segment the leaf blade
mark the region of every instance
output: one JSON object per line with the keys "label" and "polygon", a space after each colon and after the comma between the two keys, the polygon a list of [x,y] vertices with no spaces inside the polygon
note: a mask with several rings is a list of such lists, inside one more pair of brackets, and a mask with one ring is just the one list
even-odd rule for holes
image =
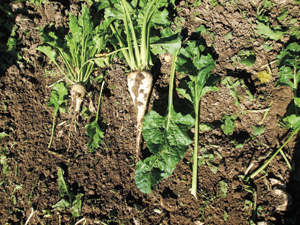
{"label": "leaf blade", "polygon": [[[183,157],[187,148],[192,142],[191,138],[186,134],[194,122],[194,119],[189,115],[182,115],[181,113],[177,113],[172,109],[170,114],[168,113],[163,117],[154,111],[152,111],[148,114],[145,117],[143,129],[143,136],[147,142],[147,146],[153,155],[145,159],[138,162],[135,177],[136,184],[141,191],[145,193],[151,193],[151,187],[153,186],[163,179],[171,175],[177,164]],[[168,121],[170,121],[168,126]]]}

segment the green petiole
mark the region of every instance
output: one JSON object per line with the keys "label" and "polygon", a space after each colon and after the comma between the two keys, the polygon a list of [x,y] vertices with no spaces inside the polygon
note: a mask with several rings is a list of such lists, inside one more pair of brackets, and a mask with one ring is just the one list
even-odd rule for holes
{"label": "green petiole", "polygon": [[60,108],[55,108],[53,116],[52,130],[51,133],[50,141],[48,147],[49,149],[51,147],[53,139],[54,133],[55,128],[56,116],[58,112],[58,109]]}
{"label": "green petiole", "polygon": [[[194,143],[193,162],[192,182],[191,194],[197,199],[197,179],[198,161],[198,151],[199,133],[199,116],[200,101],[196,101],[195,106],[195,130]],[[198,99],[197,97],[196,99]]]}
{"label": "green petiole", "polygon": [[120,45],[121,49],[118,50],[114,52],[110,53],[110,55],[121,50],[126,60],[130,67],[130,68],[134,68],[134,65],[133,65],[130,57],[128,53],[128,51],[125,51],[129,48],[127,47],[125,47],[125,45],[122,40],[120,36],[117,32],[112,24],[110,24],[110,28],[111,28],[115,37],[117,38]]}
{"label": "green petiole", "polygon": [[[140,67],[141,65],[141,58],[140,54],[139,47],[137,40],[135,31],[133,25],[133,23],[130,16],[128,8],[126,2],[127,4],[126,0],[122,0],[122,5],[124,10],[125,18],[123,19],[128,19],[132,36],[135,52],[135,56],[136,58],[135,63],[137,67]],[[127,23],[124,25],[128,27],[128,24]],[[132,46],[131,42],[130,41],[130,45],[127,46]]]}
{"label": "green petiole", "polygon": [[293,137],[295,135],[299,132],[300,129],[300,125],[298,128],[293,131],[287,140],[273,155],[258,169],[254,172],[248,177],[244,180],[249,181],[249,179],[253,179],[256,176],[267,167],[270,162],[275,158],[278,153],[282,151],[282,150],[285,146]]}
{"label": "green petiole", "polygon": [[[152,1],[148,8],[144,17],[143,23],[142,26],[142,31],[141,48],[141,52],[142,64],[143,68],[141,69],[148,68],[149,64],[149,54],[150,50],[149,45],[149,33],[150,29],[148,29],[148,23],[155,9],[153,11],[152,8],[153,6],[157,1],[158,0],[153,0],[155,1]],[[152,12],[151,11],[152,9]]]}

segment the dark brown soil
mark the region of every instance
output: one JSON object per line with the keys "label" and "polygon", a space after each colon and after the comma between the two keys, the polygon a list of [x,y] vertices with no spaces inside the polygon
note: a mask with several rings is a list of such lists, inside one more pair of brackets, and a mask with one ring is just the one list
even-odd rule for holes
{"label": "dark brown soil", "polygon": [[[256,168],[288,138],[289,130],[279,128],[278,122],[286,113],[292,98],[292,92],[287,88],[274,86],[278,80],[276,64],[271,64],[272,80],[266,84],[261,84],[256,77],[261,67],[275,60],[278,53],[290,38],[288,34],[277,42],[267,41],[274,45],[272,51],[267,51],[262,47],[266,40],[254,32],[258,1],[219,1],[215,7],[211,1],[204,1],[200,6],[194,7],[193,1],[176,1],[178,12],[177,17],[182,21],[171,26],[175,29],[182,29],[182,36],[186,39],[198,38],[194,31],[203,24],[208,30],[202,37],[218,65],[213,72],[222,78],[229,76],[246,84],[236,88],[239,104],[237,105],[229,87],[218,82],[219,91],[208,93],[201,101],[201,122],[213,124],[213,130],[201,132],[200,145],[215,155],[214,164],[218,168],[215,175],[207,165],[201,165],[198,170],[198,199],[194,198],[189,191],[192,179],[191,166],[191,154],[189,150],[172,175],[158,184],[150,195],[139,192],[134,180],[135,172],[135,112],[127,87],[126,74],[129,70],[126,64],[116,59],[109,68],[95,71],[94,76],[104,72],[105,87],[102,97],[100,115],[106,125],[104,141],[96,152],[86,154],[88,138],[84,126],[95,116],[80,116],[76,131],[70,126],[68,113],[59,114],[52,147],[48,149],[52,125],[53,109],[47,107],[52,89],[48,87],[61,78],[59,70],[42,54],[34,49],[43,42],[38,32],[41,28],[53,22],[55,28],[67,27],[68,12],[76,13],[81,10],[79,1],[63,2],[52,1],[38,6],[26,2],[13,9],[13,18],[9,19],[17,25],[18,44],[16,48],[21,57],[0,74],[0,131],[10,135],[1,140],[0,157],[0,224],[25,224],[33,209],[34,213],[27,224],[74,224],[82,218],[89,224],[249,224],[253,213],[250,203],[254,201],[254,194],[247,191],[247,185],[257,192],[258,216],[255,220],[278,224],[297,224],[295,219],[299,211],[299,178],[293,179],[280,153],[269,165],[266,175],[245,184],[242,178],[249,165],[254,162],[251,172]],[[53,210],[52,206],[60,200],[57,177],[58,165],[65,170],[65,178],[74,194],[84,193],[81,217],[73,218],[70,210],[63,211]],[[166,109],[168,94],[168,85],[171,63],[168,59],[161,56],[159,72],[154,71],[154,86],[149,106],[162,114]],[[257,57],[255,64],[251,67],[233,63],[232,58],[245,48],[251,48]],[[292,1],[278,1],[268,14],[275,18],[285,7],[294,17],[300,6]],[[235,115],[236,124],[233,135],[227,136],[221,130],[221,120],[224,115]],[[84,106],[88,107],[90,100],[97,106],[101,83],[93,82],[88,90],[93,96],[85,100]],[[277,210],[285,196],[278,196],[273,192],[279,185],[290,197],[290,203],[287,209]],[[284,151],[290,161],[299,157],[295,153],[295,138]],[[186,113],[186,102],[179,96],[175,96],[175,111]],[[225,198],[220,197],[218,184],[221,180],[227,182],[228,190]],[[259,136],[254,135],[252,126],[265,125],[265,132]],[[144,142],[142,154],[144,158],[147,150]],[[264,119],[264,114],[267,107],[271,107]],[[225,35],[229,32],[233,32],[230,39]],[[280,185],[272,183],[272,179],[278,181]],[[180,80],[178,74],[176,84]]]}

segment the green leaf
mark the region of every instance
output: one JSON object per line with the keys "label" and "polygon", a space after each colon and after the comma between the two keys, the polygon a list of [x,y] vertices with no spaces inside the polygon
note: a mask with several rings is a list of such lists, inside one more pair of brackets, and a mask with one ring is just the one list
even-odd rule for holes
{"label": "green leaf", "polygon": [[286,31],[280,30],[273,30],[268,26],[270,25],[265,25],[264,23],[258,22],[257,26],[256,30],[257,28],[257,32],[260,36],[261,35],[265,36],[276,41],[280,39],[285,35]]}
{"label": "green leaf", "polygon": [[206,160],[204,157],[199,157],[198,160],[198,166],[205,164]]}
{"label": "green leaf", "polygon": [[299,50],[300,52],[300,45],[298,43],[294,42],[292,43],[291,43],[287,46],[286,50],[292,51],[293,52],[297,54],[298,55],[300,55]]}
{"label": "green leaf", "polygon": [[171,28],[167,28],[161,31],[162,37],[162,38],[157,41],[150,44],[151,50],[155,56],[157,54],[162,54],[166,52],[165,50],[169,51],[171,55],[174,55],[177,50],[180,49],[181,45],[181,39],[179,35],[172,32]]}
{"label": "green leaf", "polygon": [[287,116],[287,117],[283,119],[284,123],[288,125],[288,127],[294,129],[292,130],[297,130],[300,126],[300,116],[296,116],[295,114],[291,114],[293,115]]}
{"label": "green leaf", "polygon": [[289,86],[293,91],[294,85],[293,81],[294,77],[295,76],[293,76],[291,68],[286,66],[282,66],[279,71],[278,74],[280,78],[279,79],[279,84],[277,84],[282,86],[284,85]]}
{"label": "green leaf", "polygon": [[57,209],[62,210],[66,208],[70,208],[71,207],[71,203],[69,202],[68,197],[64,197],[66,198],[63,198],[58,202],[54,205],[53,204],[52,208],[59,208]]}
{"label": "green leaf", "polygon": [[203,47],[199,41],[189,41],[186,48],[182,48],[178,57],[177,67],[177,71],[185,73],[189,75],[191,81],[187,83],[183,83],[181,86],[189,89],[185,91],[178,89],[181,94],[188,99],[194,104],[202,98],[206,93],[210,91],[215,91],[219,89],[215,85],[219,78],[215,76],[212,76],[210,81],[210,71],[215,67],[216,63],[212,58],[210,54],[204,55],[200,53],[204,51]]}
{"label": "green leaf", "polygon": [[50,107],[54,108],[55,112],[56,111],[68,100],[68,90],[65,86],[64,83],[60,82],[61,83],[56,83],[53,87],[53,91],[52,89],[50,100],[47,106]]}
{"label": "green leaf", "polygon": [[277,17],[278,21],[282,21],[288,16],[289,12],[288,10],[284,9],[283,9],[282,13]]}
{"label": "green leaf", "polygon": [[209,162],[206,162],[208,166],[214,175],[215,173],[216,175],[218,168],[218,167],[211,162],[207,161]]}
{"label": "green leaf", "polygon": [[176,89],[180,95],[181,95],[187,99],[192,103],[194,102],[193,98],[194,94],[193,95],[194,90],[194,86],[192,81],[188,82],[185,80],[183,80],[180,84],[179,88]]}
{"label": "green leaf", "polygon": [[250,55],[250,56],[245,58],[240,61],[240,63],[247,66],[251,66],[255,63],[256,59],[256,56],[254,55]]}
{"label": "green leaf", "polygon": [[64,174],[64,170],[60,167],[58,167],[58,184],[60,196],[62,197],[62,199],[54,205],[53,204],[52,208],[57,208],[60,210],[67,208],[71,208],[73,217],[79,217],[81,213],[82,201],[82,197],[85,195],[82,193],[80,193],[75,196],[75,198],[74,199],[74,194],[70,192],[70,189],[68,184],[65,180],[63,176]]}
{"label": "green leaf", "polygon": [[53,91],[52,89],[50,100],[47,106],[50,107],[54,108],[53,121],[51,136],[50,141],[48,146],[50,149],[53,138],[55,126],[55,122],[58,111],[58,110],[62,113],[66,112],[64,107],[66,102],[68,98],[68,90],[65,86],[64,83],[60,82],[62,83],[56,83],[53,87]]}
{"label": "green leaf", "polygon": [[74,200],[73,205],[71,209],[72,209],[72,216],[75,217],[79,217],[81,215],[82,203],[82,197],[85,195],[82,193],[80,193],[76,195],[75,198],[75,202]]}
{"label": "green leaf", "polygon": [[[68,184],[64,179],[63,174],[64,176],[64,170],[60,167],[58,167],[58,184],[59,192],[61,197],[69,196],[69,198],[73,195],[70,193]],[[70,199],[69,200],[71,203]]]}
{"label": "green leaf", "polygon": [[[95,27],[92,21],[89,9],[86,5],[82,5],[82,9],[80,14],[77,17],[69,13],[69,33],[62,38],[60,37],[66,32],[53,32],[54,26],[46,27],[40,31],[44,43],[51,46],[40,46],[36,49],[47,55],[56,65],[61,71],[64,76],[72,83],[87,83],[88,80],[94,68],[94,60],[95,54],[98,54],[106,48],[106,44],[112,34],[107,29],[112,20],[105,19],[99,26]],[[56,61],[57,54],[60,55],[65,65],[65,70],[62,69]]]}
{"label": "green leaf", "polygon": [[[167,0],[158,0],[153,8],[153,14],[149,22],[150,24],[150,26],[154,26],[156,27],[163,26],[165,27],[170,25],[170,20],[168,17],[168,10],[165,8],[162,10],[157,10],[163,7],[166,7],[167,7],[169,3],[168,2]],[[138,11],[138,15],[137,22],[138,26],[141,26],[143,23],[144,16],[151,2],[152,1],[147,1],[143,0],[145,1],[131,1],[134,2],[139,2],[139,5],[134,7],[133,10]]]}
{"label": "green leaf", "polygon": [[294,97],[294,101],[296,106],[299,108],[300,108],[300,98],[298,97]]}
{"label": "green leaf", "polygon": [[218,185],[218,195],[223,198],[225,198],[227,194],[228,186],[227,182],[224,181],[224,180],[220,180],[222,181],[219,181],[217,187]]}
{"label": "green leaf", "polygon": [[56,59],[58,55],[57,55],[56,51],[55,51],[49,46],[39,46],[35,49],[42,52],[47,56],[49,57],[51,61],[56,62]]}
{"label": "green leaf", "polygon": [[86,150],[91,152],[89,153],[94,153],[99,146],[99,145],[102,141],[104,137],[104,133],[101,129],[99,125],[97,120],[96,120],[85,126],[86,132],[89,137],[89,141],[87,144],[88,150]]}
{"label": "green leaf", "polygon": [[93,32],[94,27],[91,16],[90,17],[90,12],[87,6],[88,5],[82,5],[82,12],[81,16],[78,17],[78,23],[82,28],[83,32],[83,36],[85,37],[90,36]]}
{"label": "green leaf", "polygon": [[145,193],[151,193],[151,187],[158,183],[161,180],[171,175],[177,164],[184,156],[187,148],[192,142],[187,133],[194,122],[194,119],[189,115],[184,116],[178,112],[177,114],[172,108],[170,113],[163,117],[154,111],[152,111],[145,116],[143,127],[143,136],[147,142],[147,146],[153,155],[145,159],[138,162],[135,177],[136,184],[141,191]]}
{"label": "green leaf", "polygon": [[255,126],[251,125],[253,130],[253,132],[255,136],[259,136],[263,134],[265,130],[265,126]]}
{"label": "green leaf", "polygon": [[77,18],[70,13],[69,14],[69,18],[70,20],[68,24],[69,25],[70,33],[72,35],[69,35],[70,41],[72,41],[74,42],[70,44],[70,46],[74,46],[75,42],[77,44],[78,42],[79,44],[82,39],[82,27],[80,26],[79,25]]}
{"label": "green leaf", "polygon": [[213,126],[212,124],[206,123],[202,123],[199,125],[199,129],[202,131],[208,131],[212,130]]}
{"label": "green leaf", "polygon": [[150,23],[156,26],[166,26],[170,25],[170,21],[168,17],[169,13],[167,9],[165,9],[162,11],[156,10],[151,19]]}
{"label": "green leaf", "polygon": [[235,119],[231,114],[230,116],[226,115],[222,117],[223,125],[222,123],[221,128],[225,135],[232,135],[234,130],[235,124]]}
{"label": "green leaf", "polygon": [[[298,69],[300,66],[299,57],[300,59],[300,46],[298,43],[294,42],[288,45],[286,49],[282,50],[277,56],[276,58],[280,61],[277,62],[278,67],[279,66],[283,73],[288,73],[292,76],[293,76],[296,82],[298,83],[300,80],[300,70]],[[289,71],[287,71],[288,69],[284,67],[289,67],[293,68]],[[295,71],[298,70],[298,73]],[[292,71],[293,69],[293,73]]]}

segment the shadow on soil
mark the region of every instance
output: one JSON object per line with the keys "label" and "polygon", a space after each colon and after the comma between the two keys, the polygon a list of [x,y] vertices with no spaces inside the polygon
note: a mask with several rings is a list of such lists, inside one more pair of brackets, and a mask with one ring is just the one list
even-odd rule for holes
{"label": "shadow on soil", "polygon": [[3,0],[5,1],[1,1],[0,10],[0,23],[2,24],[0,27],[0,76],[4,76],[4,71],[12,65],[16,63],[18,58],[18,55],[16,49],[18,42],[18,37],[15,31],[16,31],[17,28],[15,24],[15,16],[12,12],[11,7],[8,0]]}
{"label": "shadow on soil", "polygon": [[285,214],[285,223],[293,225],[300,224],[300,166],[298,162],[300,162],[300,153],[299,151],[300,147],[299,136],[296,141],[297,141],[297,143],[295,147],[294,152],[292,163],[292,164],[294,168],[293,172],[291,174],[290,180],[287,184],[287,186],[286,191],[291,195],[292,199],[292,201],[288,207],[288,209],[286,213]]}

